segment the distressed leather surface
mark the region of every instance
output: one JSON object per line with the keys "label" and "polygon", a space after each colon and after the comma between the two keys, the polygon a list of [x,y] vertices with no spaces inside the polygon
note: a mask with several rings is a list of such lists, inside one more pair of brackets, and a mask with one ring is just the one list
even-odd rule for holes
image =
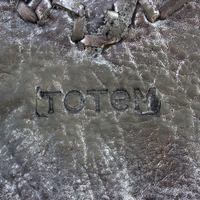
{"label": "distressed leather surface", "polygon": [[[13,199],[85,199],[112,200],[153,199],[200,199],[200,167],[199,147],[200,111],[199,81],[200,63],[200,36],[199,32],[200,4],[198,0],[191,1],[178,11],[164,20],[159,20],[151,24],[146,18],[142,8],[138,5],[132,24],[123,40],[116,44],[106,47],[103,52],[95,57],[92,50],[71,42],[71,37],[74,19],[69,13],[61,9],[53,9],[43,28],[24,21],[9,7],[10,2],[3,0],[0,4],[0,136],[0,198],[8,200]],[[77,113],[69,112],[65,106],[66,93],[73,90],[79,91],[84,99],[84,107]],[[112,94],[118,89],[123,89],[130,95],[130,99],[123,93],[121,98],[126,97],[126,104],[128,108],[124,110],[118,110],[112,106]],[[147,95],[150,88],[156,88],[156,94],[150,101],[157,99],[161,104],[158,112],[151,114],[144,114],[149,106]],[[95,19],[95,14],[88,22],[87,34],[103,24],[102,19]],[[53,113],[49,115],[49,96],[42,98],[41,92],[61,92],[53,97]],[[95,97],[88,93],[92,91],[106,90],[109,92],[100,95],[99,112],[96,112],[96,106]],[[103,10],[112,5],[110,1],[104,7],[94,6],[100,2],[92,2],[89,7]],[[72,99],[68,103],[72,106],[77,105],[77,99]],[[135,89],[139,89],[142,95],[136,98]],[[155,1],[155,5],[160,5],[162,1]],[[140,109],[136,109],[138,103]]]}

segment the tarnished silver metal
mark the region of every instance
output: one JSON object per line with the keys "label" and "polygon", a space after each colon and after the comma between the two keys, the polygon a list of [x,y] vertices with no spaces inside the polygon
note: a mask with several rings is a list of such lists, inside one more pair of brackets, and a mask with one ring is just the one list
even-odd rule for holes
{"label": "tarnished silver metal", "polygon": [[35,10],[42,0],[31,0],[28,4],[29,8],[30,7],[34,12]]}
{"label": "tarnished silver metal", "polygon": [[115,13],[114,11],[108,12],[107,21],[108,22],[104,25],[100,26],[96,33],[99,35],[103,35],[106,39],[107,37],[108,41],[106,44],[106,42],[100,47],[104,47],[105,45],[112,44],[118,42],[123,38],[126,33],[128,29],[128,28],[132,22],[132,20],[133,14],[136,8],[137,2],[137,0],[119,0],[114,3],[114,7]]}
{"label": "tarnished silver metal", "polygon": [[74,23],[73,31],[72,36],[72,41],[77,42],[75,41],[80,41],[82,38],[83,40],[84,34],[85,18],[86,17],[81,17],[83,18],[78,18]]}
{"label": "tarnished silver metal", "polygon": [[91,11],[87,9],[86,11],[85,9],[85,14],[86,18],[90,18],[91,12]]}
{"label": "tarnished silver metal", "polygon": [[26,21],[34,23],[37,21],[37,18],[34,12],[28,7],[26,3],[23,2],[25,1],[20,1],[17,8],[17,11],[23,20],[24,19]]}
{"label": "tarnished silver metal", "polygon": [[189,1],[189,0],[168,0],[164,2],[159,9],[160,13],[160,19],[164,19],[175,12],[176,10],[180,9],[183,5]]}
{"label": "tarnished silver metal", "polygon": [[107,34],[108,39],[112,41],[119,42],[124,36],[128,29],[128,28],[132,22],[132,20],[133,14],[136,8],[137,2],[137,0],[119,0],[115,2],[114,5],[115,12],[119,12],[119,16],[117,20],[114,20],[114,22]]}
{"label": "tarnished silver metal", "polygon": [[97,47],[102,47],[102,48],[107,45],[110,44],[115,43],[111,41],[110,42],[107,38],[91,35],[85,35],[84,39],[80,41],[86,46]]}
{"label": "tarnished silver metal", "polygon": [[124,6],[126,2],[126,0],[117,0],[114,4],[114,9],[116,12],[120,12],[121,11],[124,9]]}
{"label": "tarnished silver metal", "polygon": [[80,17],[83,17],[85,15],[85,11],[83,6],[80,6],[80,8],[78,12]]}
{"label": "tarnished silver metal", "polygon": [[36,14],[39,19],[40,20],[44,20],[42,19],[46,18],[49,13],[51,8],[52,8],[52,6],[49,0],[42,0],[40,4],[38,6],[35,11]]}
{"label": "tarnished silver metal", "polygon": [[107,20],[111,25],[115,19],[118,19],[119,15],[117,12],[112,11],[108,10],[110,11],[107,11]]}
{"label": "tarnished silver metal", "polygon": [[78,15],[79,14],[79,10],[83,8],[83,4],[82,6],[78,1],[74,0],[52,0],[52,5],[55,6],[59,6],[65,8],[65,9]]}
{"label": "tarnished silver metal", "polygon": [[155,21],[160,15],[159,11],[154,4],[152,0],[139,0],[139,2],[142,6],[144,8],[147,19],[151,22],[155,22]]}

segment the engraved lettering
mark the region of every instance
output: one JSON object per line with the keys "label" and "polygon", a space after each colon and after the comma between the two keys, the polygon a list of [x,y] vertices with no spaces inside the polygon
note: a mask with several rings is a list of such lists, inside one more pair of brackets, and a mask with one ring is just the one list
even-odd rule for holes
{"label": "engraved lettering", "polygon": [[36,111],[35,109],[36,113],[36,116],[39,117],[48,117],[42,113],[41,114],[38,110],[38,105],[37,96],[40,91],[40,87],[36,87]]}
{"label": "engraved lettering", "polygon": [[[144,96],[140,90],[139,88],[134,89],[135,99],[135,110],[139,110],[142,115],[154,115],[160,110],[161,104],[161,100],[160,102],[156,96],[156,88],[154,87],[149,89],[147,94],[145,98],[144,97]],[[146,111],[143,111],[142,107],[141,109],[141,104],[144,103],[147,105]],[[143,102],[141,101],[140,101],[142,97]]]}
{"label": "engraved lettering", "polygon": [[[146,95],[146,96],[143,94],[139,88],[134,88],[134,92],[135,110],[136,110],[142,115],[153,115],[157,114],[161,107],[161,101],[157,98],[156,93],[156,89],[157,88],[153,87],[149,89]],[[66,95],[64,99],[64,105],[67,111],[71,113],[76,113],[80,112],[83,108],[85,104],[85,99],[81,92],[77,90],[70,90]],[[47,117],[46,115],[41,112],[38,111],[38,109],[41,109],[41,105],[44,110],[45,104],[40,102],[38,105],[38,100],[37,96],[43,99],[48,99],[49,104],[48,111],[49,115],[54,113],[54,101],[55,96],[61,96],[61,91],[52,92],[50,91],[42,91],[40,87],[36,87],[36,107],[35,111],[37,116],[40,117]],[[119,88],[114,91],[111,95],[110,99],[112,107],[116,110],[120,111],[124,111],[128,109],[131,101],[131,97],[127,90],[123,88]],[[94,90],[87,90],[87,94],[93,96],[94,98],[95,106],[95,110],[96,112],[100,112],[101,101],[100,96],[100,95],[104,94],[108,94],[108,89],[101,90],[97,90],[93,89]]]}
{"label": "engraved lettering", "polygon": [[51,114],[55,113],[54,112],[54,104],[53,97],[56,96],[61,96],[62,92],[61,94],[61,91],[54,92],[46,91],[40,91],[40,94],[41,98],[45,99],[48,98],[49,98],[49,109],[48,113]]}
{"label": "engraved lettering", "polygon": [[[80,112],[83,108],[84,106],[85,100],[83,96],[79,91],[75,90],[72,90],[68,92],[65,97],[64,101],[64,105],[67,110],[68,111],[72,113],[76,113]],[[77,101],[77,97],[79,100],[78,105],[72,105],[72,103]]]}
{"label": "engraved lettering", "polygon": [[106,90],[87,90],[87,94],[90,95],[91,95],[95,98],[96,112],[100,112],[100,95],[103,94],[108,94],[108,89],[104,89]]}
{"label": "engraved lettering", "polygon": [[131,101],[131,98],[128,92],[123,88],[119,89],[116,89],[111,96],[111,104],[115,109],[119,111],[123,111],[127,109],[128,109],[129,105],[127,103]]}

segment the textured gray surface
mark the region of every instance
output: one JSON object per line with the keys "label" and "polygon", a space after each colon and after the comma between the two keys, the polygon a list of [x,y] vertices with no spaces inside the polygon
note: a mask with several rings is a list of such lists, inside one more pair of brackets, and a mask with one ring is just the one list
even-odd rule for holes
{"label": "textured gray surface", "polygon": [[[0,198],[8,200],[13,199],[70,199],[126,200],[141,199],[200,199],[200,167],[199,146],[200,112],[199,80],[200,64],[200,36],[199,32],[200,4],[197,0],[191,1],[181,9],[166,19],[151,24],[145,17],[143,9],[138,5],[133,23],[123,40],[117,44],[106,47],[102,53],[96,57],[92,56],[89,48],[84,49],[70,40],[75,19],[67,11],[52,9],[44,27],[24,21],[18,17],[17,13],[12,11],[7,0],[2,0],[0,4],[0,42],[1,46],[0,57],[0,162]],[[155,115],[143,115],[135,109],[134,88],[140,88],[144,96],[151,87],[156,87],[157,97],[161,102],[160,112]],[[65,95],[71,90],[79,90],[85,99],[85,107],[77,114],[69,113],[65,108],[64,103]],[[101,24],[103,17],[99,15],[110,6],[113,2],[108,5],[104,4],[99,1],[94,1],[89,5],[93,15],[87,25],[88,35],[95,31]],[[128,103],[129,107],[126,111],[118,111],[113,108],[110,101],[110,97],[115,90],[124,87],[130,95],[131,99]],[[54,97],[54,114],[48,114],[48,99],[43,99],[36,92],[37,86],[43,91],[61,91],[63,95]],[[101,95],[100,108],[100,113],[96,112],[94,98],[86,92],[93,89],[102,90],[108,89],[108,94]],[[38,117],[35,112],[37,99],[38,111],[48,117]],[[145,112],[145,104],[140,100],[140,110]],[[96,7],[99,21],[92,20],[95,16],[94,11]],[[155,1],[156,6],[160,5],[162,1]]]}

